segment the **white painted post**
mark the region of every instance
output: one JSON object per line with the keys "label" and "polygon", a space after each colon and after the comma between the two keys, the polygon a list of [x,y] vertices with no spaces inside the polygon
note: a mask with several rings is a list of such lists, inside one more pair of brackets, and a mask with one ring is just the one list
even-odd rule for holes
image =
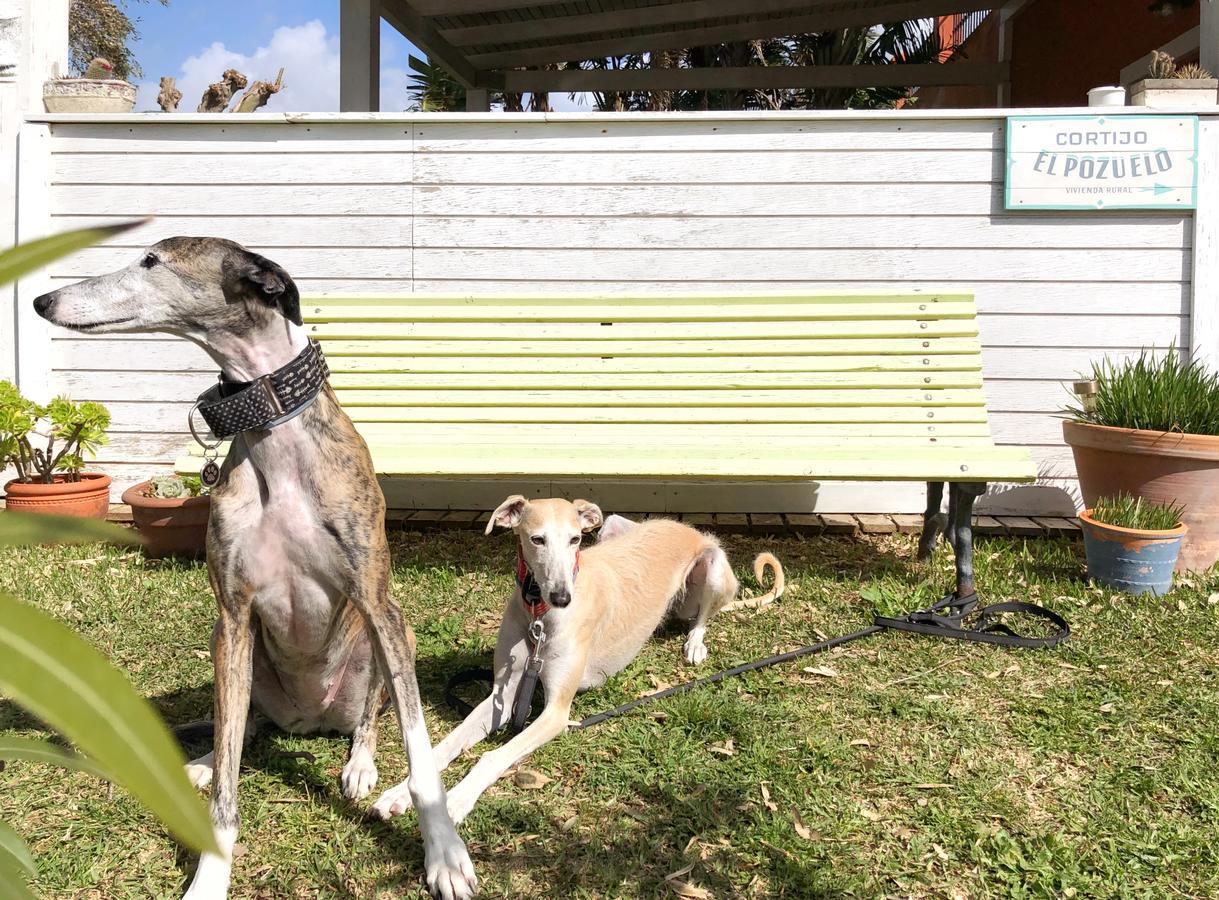
{"label": "white painted post", "polygon": [[1199,47],[1200,63],[1202,67],[1212,72],[1219,72],[1219,0],[1201,0],[1199,35]]}
{"label": "white painted post", "polygon": [[1213,370],[1219,370],[1219,118],[1205,117],[1200,120],[1197,207],[1195,211],[1192,259],[1190,342],[1192,358],[1203,361]]}
{"label": "white painted post", "polygon": [[379,112],[380,60],[380,0],[341,0],[340,11],[340,110],[344,112]]}

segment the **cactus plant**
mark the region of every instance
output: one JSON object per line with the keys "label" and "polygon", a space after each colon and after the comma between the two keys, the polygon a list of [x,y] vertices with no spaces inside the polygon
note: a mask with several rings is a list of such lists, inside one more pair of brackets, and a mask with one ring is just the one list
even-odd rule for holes
{"label": "cactus plant", "polygon": [[1169,79],[1173,77],[1176,68],[1175,59],[1172,55],[1161,51],[1157,50],[1152,52],[1152,58],[1149,65],[1149,74],[1151,78],[1158,79]]}
{"label": "cactus plant", "polygon": [[1174,78],[1187,80],[1194,79],[1211,79],[1215,77],[1211,72],[1195,62],[1189,64],[1176,68],[1173,75]]}

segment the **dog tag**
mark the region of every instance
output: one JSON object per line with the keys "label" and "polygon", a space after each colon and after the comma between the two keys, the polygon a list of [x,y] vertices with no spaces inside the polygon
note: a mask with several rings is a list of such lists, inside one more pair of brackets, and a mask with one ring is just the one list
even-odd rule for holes
{"label": "dog tag", "polygon": [[202,485],[209,488],[213,487],[218,482],[220,475],[220,468],[215,461],[210,459],[205,462],[200,471],[200,480]]}

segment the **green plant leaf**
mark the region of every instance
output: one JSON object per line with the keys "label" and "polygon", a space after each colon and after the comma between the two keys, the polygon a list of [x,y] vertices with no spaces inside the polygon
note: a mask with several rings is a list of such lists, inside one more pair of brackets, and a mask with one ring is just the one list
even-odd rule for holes
{"label": "green plant leaf", "polygon": [[88,758],[47,741],[13,736],[0,736],[0,760],[7,761],[19,760],[53,765],[90,774],[109,780],[109,774]]}
{"label": "green plant leaf", "polygon": [[101,654],[70,629],[34,607],[5,594],[0,597],[0,692],[70,739],[165,824],[181,843],[194,850],[218,852],[207,811],[185,774],[183,753],[155,711]]}
{"label": "green plant leaf", "polygon": [[138,532],[100,520],[5,511],[0,512],[0,546],[29,545],[49,543],[90,543],[102,541],[131,545],[141,543]]}
{"label": "green plant leaf", "polygon": [[24,842],[18,834],[2,821],[0,821],[0,855],[6,855],[15,861],[17,865],[27,873],[32,875],[36,873],[36,868],[32,857]]}
{"label": "green plant leaf", "polygon": [[86,228],[62,233],[18,245],[0,253],[0,284],[8,283],[44,266],[55,260],[146,223],[150,219],[142,219],[106,226]]}
{"label": "green plant leaf", "polygon": [[[26,870],[12,855],[0,850],[0,900],[35,900],[33,893],[29,890],[26,880]],[[0,829],[6,828],[0,822]]]}

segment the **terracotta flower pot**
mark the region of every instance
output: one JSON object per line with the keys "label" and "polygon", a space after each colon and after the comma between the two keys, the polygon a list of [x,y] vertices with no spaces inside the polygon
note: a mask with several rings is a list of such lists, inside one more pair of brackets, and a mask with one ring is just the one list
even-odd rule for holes
{"label": "terracotta flower pot", "polygon": [[1064,438],[1072,448],[1084,503],[1089,509],[1099,497],[1123,492],[1159,503],[1181,503],[1184,507],[1183,521],[1188,528],[1176,566],[1178,572],[1207,569],[1219,559],[1219,436],[1197,435],[1106,427],[1071,421],[1063,421]]}
{"label": "terracotta flower pot", "polygon": [[84,472],[79,482],[67,482],[58,474],[52,484],[36,483],[23,483],[13,480],[5,485],[5,501],[7,509],[25,512],[61,515],[89,518],[105,519],[108,514],[111,478],[106,474]]}
{"label": "terracotta flower pot", "polygon": [[205,552],[207,525],[210,512],[210,496],[167,499],[146,496],[150,481],[146,481],[128,488],[122,495],[122,501],[131,507],[134,523],[145,540],[144,553],[151,558],[160,558],[168,556],[201,557]]}
{"label": "terracotta flower pot", "polygon": [[1086,552],[1089,578],[1113,588],[1135,595],[1145,594],[1162,595],[1171,589],[1174,569],[1182,542],[1188,530],[1184,523],[1168,531],[1151,531],[1127,528],[1100,522],[1092,517],[1092,509],[1087,509],[1079,517]]}

